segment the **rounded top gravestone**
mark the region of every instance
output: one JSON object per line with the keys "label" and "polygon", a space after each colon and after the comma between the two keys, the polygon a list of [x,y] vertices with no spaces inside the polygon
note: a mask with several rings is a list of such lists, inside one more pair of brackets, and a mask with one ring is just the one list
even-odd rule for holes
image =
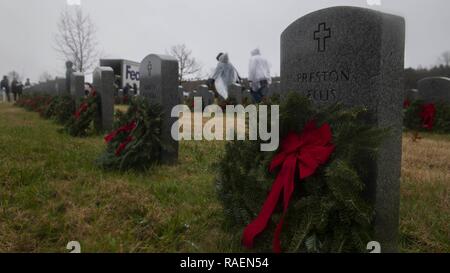
{"label": "rounded top gravestone", "polygon": [[418,87],[420,96],[424,101],[429,103],[434,102],[432,103],[445,102],[450,102],[450,78],[444,77],[430,77],[422,79],[418,83]]}
{"label": "rounded top gravestone", "polygon": [[281,72],[282,98],[287,92],[294,91],[303,94],[311,99],[317,107],[340,103],[348,107],[362,106],[368,109],[371,115],[369,123],[379,127],[391,129],[389,136],[380,148],[377,159],[367,163],[367,168],[371,175],[371,181],[366,182],[368,197],[374,205],[376,215],[374,225],[375,239],[382,244],[383,252],[395,252],[397,248],[401,159],[402,109],[405,95],[403,85],[405,34],[405,20],[401,17],[363,8],[340,6],[316,11],[299,19],[286,28],[281,37]]}
{"label": "rounded top gravestone", "polygon": [[162,143],[161,162],[167,164],[172,164],[177,162],[178,156],[178,142],[172,138],[171,130],[172,126],[177,120],[177,118],[171,116],[172,109],[179,104],[180,97],[178,90],[179,85],[178,80],[178,61],[174,57],[165,55],[150,54],[142,60],[140,67],[140,95],[148,100],[152,104],[160,104],[162,107],[162,117],[161,140]]}

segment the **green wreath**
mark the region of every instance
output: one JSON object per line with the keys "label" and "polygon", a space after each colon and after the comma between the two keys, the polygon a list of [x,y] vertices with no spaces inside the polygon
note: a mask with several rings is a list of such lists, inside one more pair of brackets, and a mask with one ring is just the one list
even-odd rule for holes
{"label": "green wreath", "polygon": [[415,131],[431,131],[435,133],[450,133],[450,104],[442,102],[438,103],[426,103],[421,100],[417,100],[410,103],[409,101],[405,101],[404,108],[405,108],[404,125],[407,129]]}
{"label": "green wreath", "polygon": [[83,99],[83,100],[64,127],[64,131],[75,137],[82,137],[87,136],[92,129],[92,124],[97,115],[100,108],[100,100],[95,91],[90,94],[90,95]]}
{"label": "green wreath", "polygon": [[117,116],[114,126],[115,130],[105,137],[107,144],[106,151],[97,159],[97,164],[104,169],[124,171],[131,169],[145,169],[154,164],[159,162],[161,146],[160,134],[162,109],[159,105],[150,105],[145,98],[136,97],[130,101],[130,105],[126,113],[118,111]]}
{"label": "green wreath", "polygon": [[[295,189],[285,219],[284,229],[281,234],[281,243],[283,251],[294,252],[363,252],[372,237],[372,223],[374,212],[370,203],[364,198],[365,186],[370,180],[371,174],[366,167],[374,162],[380,144],[388,130],[376,128],[365,123],[371,117],[365,108],[346,109],[340,105],[319,109],[315,108],[308,99],[295,93],[290,93],[280,106],[280,136],[282,141],[290,132],[301,133],[312,119],[319,125],[329,124],[332,134],[332,143],[336,147],[328,161],[317,169],[313,175],[301,181],[298,175],[295,176]],[[269,172],[269,165],[277,152],[260,152],[261,141],[235,141],[227,143],[225,153],[217,164],[218,172],[216,181],[217,191],[225,212],[229,230],[234,233],[240,232],[256,218],[271,189],[278,174]],[[280,210],[281,201],[265,229],[255,240],[254,251],[271,252],[273,231],[282,214]],[[270,104],[267,100],[264,104]]]}

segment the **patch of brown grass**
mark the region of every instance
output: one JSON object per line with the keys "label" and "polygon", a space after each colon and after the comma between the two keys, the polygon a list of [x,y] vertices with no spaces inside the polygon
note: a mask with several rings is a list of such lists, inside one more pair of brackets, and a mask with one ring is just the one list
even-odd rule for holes
{"label": "patch of brown grass", "polygon": [[401,239],[403,251],[410,252],[450,252],[450,140],[445,137],[440,137],[425,135],[419,140],[413,142],[411,134],[405,134],[403,142],[403,157],[402,170],[400,226],[401,234]]}

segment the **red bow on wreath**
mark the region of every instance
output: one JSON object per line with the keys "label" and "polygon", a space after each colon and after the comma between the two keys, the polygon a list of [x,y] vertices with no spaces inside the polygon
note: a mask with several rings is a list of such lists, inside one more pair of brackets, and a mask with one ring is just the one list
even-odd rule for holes
{"label": "red bow on wreath", "polygon": [[79,108],[75,113],[76,120],[77,119],[79,119],[82,113],[86,111],[87,111],[88,107],[88,104],[86,103],[82,103]]}
{"label": "red bow on wreath", "polygon": [[115,153],[116,156],[119,156],[121,153],[126,147],[129,143],[133,141],[133,137],[132,136],[128,136],[119,146],[116,150]]}
{"label": "red bow on wreath", "polygon": [[114,131],[108,135],[104,138],[106,143],[108,143],[112,141],[118,134],[124,132],[128,133],[134,130],[136,127],[137,126],[136,121],[134,121]]}
{"label": "red bow on wreath", "polygon": [[436,108],[434,104],[432,103],[428,104],[426,104],[422,106],[422,111],[420,114],[423,124],[423,128],[430,130],[432,130],[433,129],[436,115]]}
{"label": "red bow on wreath", "polygon": [[277,253],[281,253],[280,236],[284,220],[294,188],[295,175],[298,167],[300,180],[303,180],[313,175],[319,166],[325,164],[333,152],[335,147],[332,143],[332,133],[329,124],[325,123],[322,127],[318,128],[314,120],[308,123],[301,134],[291,132],[282,142],[281,146],[281,150],[273,159],[271,163],[270,170],[272,172],[281,165],[281,169],[278,174],[270,192],[257,218],[244,229],[242,241],[245,247],[249,248],[253,247],[254,238],[266,229],[267,224],[271,217],[278,203],[281,193],[283,193],[283,215],[276,228],[273,240],[273,251]]}

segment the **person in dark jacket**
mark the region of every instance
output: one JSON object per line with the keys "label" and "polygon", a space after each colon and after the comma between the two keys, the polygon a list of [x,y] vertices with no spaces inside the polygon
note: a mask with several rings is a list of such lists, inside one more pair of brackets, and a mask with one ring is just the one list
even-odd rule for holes
{"label": "person in dark jacket", "polygon": [[130,84],[128,83],[126,83],[125,87],[123,89],[123,96],[128,96],[130,92],[130,91],[132,88]]}
{"label": "person in dark jacket", "polygon": [[6,92],[7,101],[10,102],[10,96],[9,81],[7,76],[3,76],[3,78],[1,82],[0,83],[0,90],[4,90],[5,94]]}
{"label": "person in dark jacket", "polygon": [[13,97],[14,101],[17,101],[17,96],[19,83],[17,79],[16,80],[15,77],[11,83],[11,92],[13,93]]}
{"label": "person in dark jacket", "polygon": [[17,89],[17,99],[20,99],[22,97],[24,86],[22,82],[19,82]]}

